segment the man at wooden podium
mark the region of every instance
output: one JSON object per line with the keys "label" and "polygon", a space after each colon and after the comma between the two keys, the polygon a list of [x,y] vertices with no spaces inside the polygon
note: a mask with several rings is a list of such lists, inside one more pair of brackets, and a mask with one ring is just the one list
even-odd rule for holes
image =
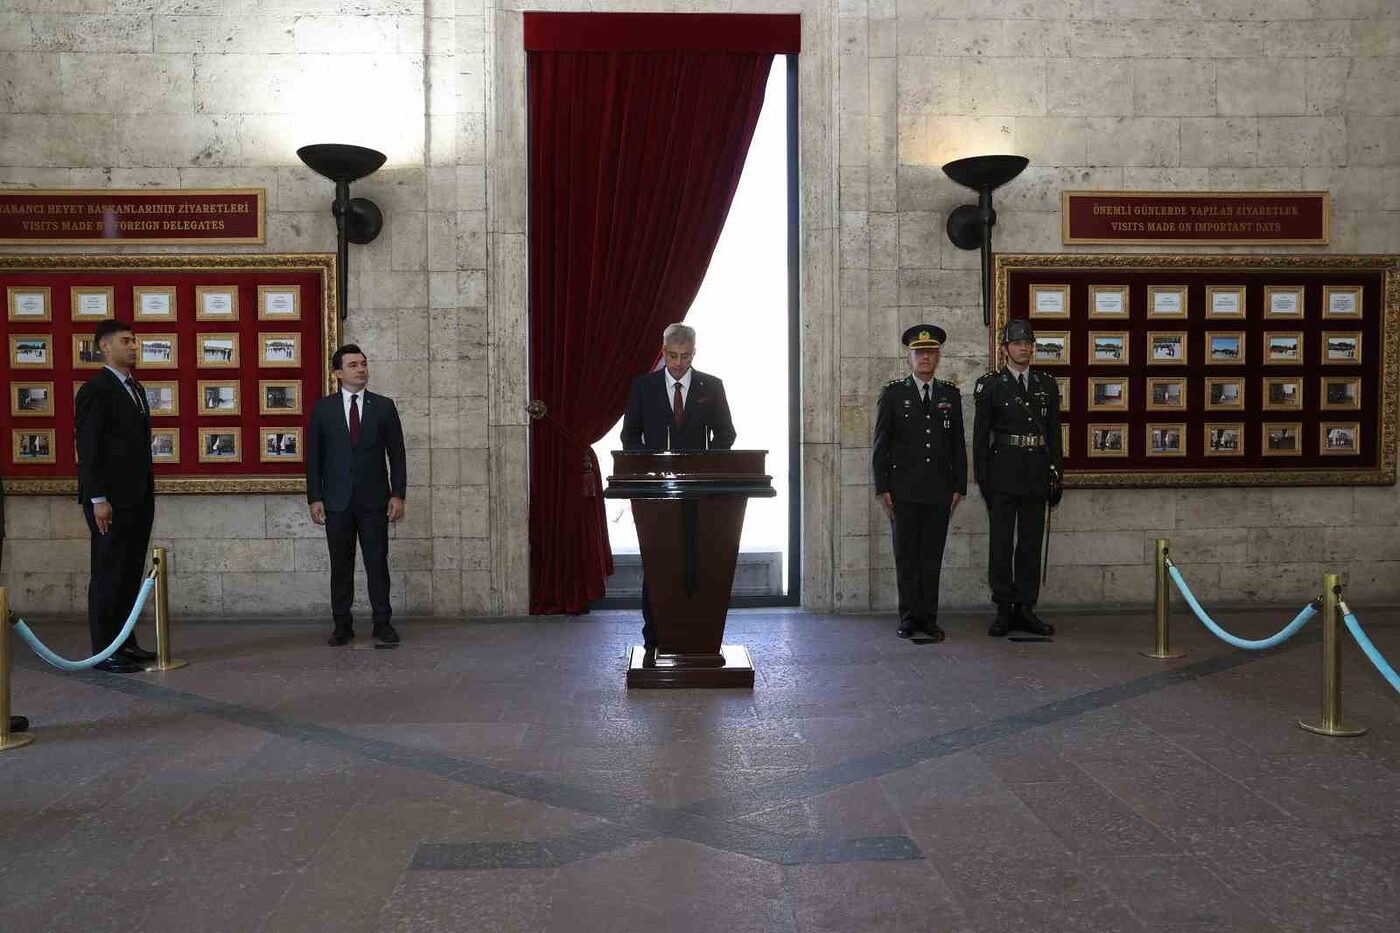
{"label": "man at wooden podium", "polygon": [[[665,365],[660,369],[638,377],[632,383],[620,438],[624,450],[657,452],[731,449],[736,436],[723,384],[718,378],[693,369],[696,340],[695,328],[675,322],[665,329],[661,351]],[[642,595],[644,647],[650,649],[656,646],[648,591],[644,577]]]}

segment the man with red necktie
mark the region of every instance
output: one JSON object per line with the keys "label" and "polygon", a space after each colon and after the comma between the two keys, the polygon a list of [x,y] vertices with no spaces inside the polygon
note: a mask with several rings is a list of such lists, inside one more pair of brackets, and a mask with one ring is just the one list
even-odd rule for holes
{"label": "man with red necktie", "polygon": [[307,436],[306,479],[311,520],[326,527],[331,567],[331,596],[334,627],[328,645],[343,646],[353,639],[354,560],[357,540],[363,555],[375,637],[382,644],[397,644],[401,639],[391,623],[390,584],[388,565],[388,524],[403,518],[406,492],[406,460],[403,431],[394,401],[366,390],[369,378],[367,357],[357,345],[347,344],[333,353],[331,364],[341,389],[319,400],[312,411]]}

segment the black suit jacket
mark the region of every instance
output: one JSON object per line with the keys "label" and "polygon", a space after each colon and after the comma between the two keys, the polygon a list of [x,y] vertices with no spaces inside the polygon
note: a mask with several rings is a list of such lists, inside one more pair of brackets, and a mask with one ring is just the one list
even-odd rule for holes
{"label": "black suit jacket", "polygon": [[144,390],[136,383],[143,402],[140,409],[116,374],[104,367],[84,384],[75,397],[75,431],[79,465],[79,502],[88,503],[92,498],[105,497],[114,508],[136,507],[154,496],[154,485],[150,423]]}
{"label": "black suit jacket", "polygon": [[736,435],[722,382],[718,378],[693,370],[681,424],[674,425],[672,402],[666,387],[666,369],[661,369],[633,379],[621,434],[623,449],[655,451],[680,450],[730,449],[735,441]]}
{"label": "black suit jacket", "polygon": [[888,383],[879,398],[871,460],[876,494],[891,493],[895,502],[946,503],[953,492],[965,496],[967,489],[967,463],[960,391],[953,384],[936,379],[931,382],[931,402],[926,408],[913,375]]}
{"label": "black suit jacket", "polygon": [[344,511],[351,507],[368,508],[384,507],[391,497],[406,498],[406,459],[402,426],[395,404],[387,397],[366,391],[362,393],[360,443],[351,445],[342,395],[338,392],[319,399],[313,409],[307,434],[306,478],[308,503],[322,501],[328,511]]}

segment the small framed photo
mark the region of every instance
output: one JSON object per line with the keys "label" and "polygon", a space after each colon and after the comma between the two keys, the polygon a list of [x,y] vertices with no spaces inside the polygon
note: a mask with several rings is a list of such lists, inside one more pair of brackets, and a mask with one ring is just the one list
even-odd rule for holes
{"label": "small framed photo", "polygon": [[1037,332],[1033,358],[1033,362],[1042,365],[1061,365],[1070,363],[1070,336],[1067,331]]}
{"label": "small framed photo", "polygon": [[1361,406],[1361,380],[1357,377],[1330,377],[1324,376],[1320,378],[1319,397],[1319,407],[1324,410],[1359,410]]}
{"label": "small framed photo", "polygon": [[231,380],[227,381],[201,380],[197,384],[198,414],[204,416],[241,415],[240,388],[239,382]]}
{"label": "small framed photo", "polygon": [[1029,285],[1030,301],[1030,317],[1035,318],[1068,318],[1070,314],[1070,287],[1066,285],[1034,285]]}
{"label": "small framed photo", "polygon": [[1303,336],[1301,332],[1279,332],[1274,331],[1263,333],[1264,362],[1268,364],[1301,365],[1303,361]]}
{"label": "small framed photo", "polygon": [[12,459],[15,464],[55,464],[56,430],[51,428],[21,428],[12,430]]}
{"label": "small framed photo", "polygon": [[1363,290],[1361,286],[1325,286],[1323,290],[1323,299],[1322,314],[1323,318],[1359,319],[1362,315],[1362,300]]}
{"label": "small framed photo", "polygon": [[1324,332],[1321,336],[1322,360],[1323,364],[1338,365],[1358,364],[1362,362],[1362,334],[1358,332]]}
{"label": "small framed photo", "polygon": [[1090,285],[1088,289],[1089,295],[1089,317],[1094,318],[1110,318],[1125,319],[1129,317],[1129,290],[1127,285]]}
{"label": "small framed photo", "polygon": [[1206,456],[1244,456],[1244,423],[1229,423],[1209,422],[1204,425],[1204,451]]}
{"label": "small framed photo", "polygon": [[259,455],[260,462],[302,462],[302,428],[275,427],[262,429],[260,433],[261,441]]}
{"label": "small framed photo", "polygon": [[9,286],[7,292],[8,320],[14,322],[51,322],[51,289],[46,286]]}
{"label": "small framed photo", "polygon": [[1263,409],[1268,410],[1302,410],[1302,377],[1265,377],[1263,381]]}
{"label": "small framed photo", "polygon": [[174,381],[152,381],[141,383],[146,395],[151,417],[167,417],[179,415],[179,383]]}
{"label": "small framed photo", "polygon": [[1187,334],[1183,332],[1147,332],[1148,356],[1147,365],[1185,365],[1187,361]]}
{"label": "small framed photo", "polygon": [[1061,439],[1061,451],[1064,456],[1069,456],[1070,446],[1070,425],[1063,423],[1060,425]]}
{"label": "small framed photo", "polygon": [[1129,380],[1125,377],[1112,377],[1108,378],[1090,378],[1089,383],[1089,399],[1088,410],[1093,411],[1126,411],[1129,406]]}
{"label": "small framed photo", "polygon": [[1128,332],[1095,332],[1091,331],[1088,336],[1090,347],[1090,365],[1128,365],[1129,359]]}
{"label": "small framed photo", "polygon": [[114,314],[114,288],[110,286],[72,286],[70,290],[70,303],[71,319],[75,321],[96,321],[112,318]]}
{"label": "small framed photo", "polygon": [[239,314],[237,286],[197,286],[195,290],[196,320],[205,321],[237,321]]}
{"label": "small framed photo", "polygon": [[302,413],[301,397],[302,393],[301,382],[294,380],[259,380],[259,415],[290,415]]}
{"label": "small framed photo", "polygon": [[1159,377],[1147,379],[1147,410],[1185,411],[1187,407],[1187,385],[1185,377]]}
{"label": "small framed photo", "polygon": [[1151,423],[1145,425],[1146,451],[1148,457],[1180,457],[1186,455],[1186,423]]}
{"label": "small framed photo", "polygon": [[1319,426],[1319,453],[1328,456],[1337,456],[1358,455],[1360,451],[1359,443],[1360,427],[1359,422],[1322,422]]}
{"label": "small framed photo", "polygon": [[104,358],[97,345],[96,340],[90,332],[72,335],[72,363],[74,369],[100,369],[104,364]]}
{"label": "small framed photo", "polygon": [[236,427],[203,427],[198,430],[199,452],[198,461],[202,463],[241,462],[241,454],[240,435]]}
{"label": "small framed photo", "polygon": [[1265,422],[1261,427],[1261,447],[1263,456],[1294,456],[1301,454],[1300,433],[1300,424],[1293,422]]}
{"label": "small framed photo", "polygon": [[1056,383],[1059,402],[1059,411],[1064,412],[1072,410],[1070,389],[1071,383],[1070,377],[1066,376],[1058,376],[1054,378]]}
{"label": "small framed photo", "polygon": [[1304,290],[1302,286],[1265,286],[1264,291],[1264,317],[1268,318],[1301,320],[1304,316]]}
{"label": "small framed photo", "polygon": [[259,335],[259,366],[272,368],[279,367],[299,367],[301,363],[301,335],[297,333],[264,333]]}
{"label": "small framed photo", "polygon": [[1211,319],[1243,319],[1245,315],[1245,286],[1206,286],[1206,318]]}
{"label": "small framed photo", "polygon": [[239,335],[235,333],[198,333],[196,337],[199,368],[237,368],[239,364]]}
{"label": "small framed photo", "polygon": [[1246,362],[1245,341],[1244,332],[1206,332],[1206,364],[1211,365],[1241,365]]}
{"label": "small framed photo", "polygon": [[45,334],[12,334],[9,338],[9,361],[12,369],[53,369],[53,351],[52,336]]}
{"label": "small framed photo", "polygon": [[1187,286],[1148,286],[1148,318],[1184,319],[1188,316]]}
{"label": "small framed photo", "polygon": [[171,369],[178,368],[177,349],[177,335],[173,333],[161,333],[159,334],[138,334],[136,337],[138,345],[138,367],[150,369]]}
{"label": "small framed photo", "polygon": [[11,386],[10,413],[16,417],[52,417],[54,413],[54,382],[12,382]]}
{"label": "small framed photo", "polygon": [[1124,423],[1116,424],[1089,424],[1087,434],[1087,455],[1092,458],[1120,458],[1129,456],[1127,440],[1128,425]]}
{"label": "small framed photo", "polygon": [[153,461],[157,463],[174,463],[180,460],[179,428],[153,428],[151,435],[151,452]]}
{"label": "small framed photo", "polygon": [[1210,410],[1243,410],[1245,393],[1243,377],[1206,377],[1205,382],[1205,409]]}
{"label": "small framed photo", "polygon": [[172,286],[134,286],[133,291],[133,312],[134,320],[140,322],[174,322],[177,318],[177,307],[176,288]]}
{"label": "small framed photo", "polygon": [[298,286],[272,286],[264,285],[258,287],[258,319],[263,320],[286,320],[291,321],[300,320],[300,290]]}

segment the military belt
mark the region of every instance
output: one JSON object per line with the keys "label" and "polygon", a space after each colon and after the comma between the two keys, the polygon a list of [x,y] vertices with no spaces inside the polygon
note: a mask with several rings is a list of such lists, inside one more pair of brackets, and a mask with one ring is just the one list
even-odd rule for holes
{"label": "military belt", "polygon": [[1002,445],[1018,447],[1042,447],[1046,446],[1045,436],[1038,434],[1019,435],[999,432],[994,432],[994,443]]}

